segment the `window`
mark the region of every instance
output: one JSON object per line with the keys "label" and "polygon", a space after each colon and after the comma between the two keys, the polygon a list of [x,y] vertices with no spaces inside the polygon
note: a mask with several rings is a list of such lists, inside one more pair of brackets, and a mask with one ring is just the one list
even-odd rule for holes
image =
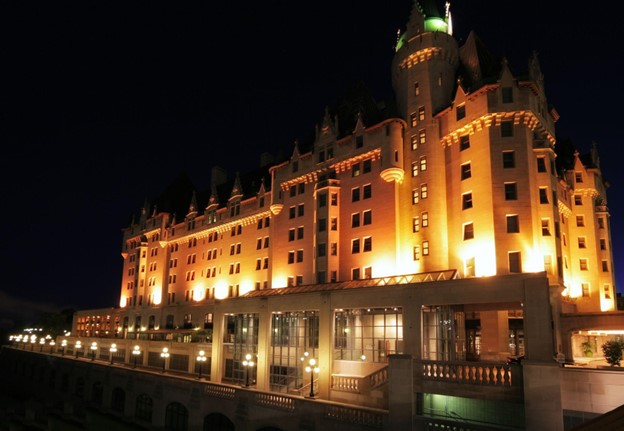
{"label": "window", "polygon": [[547,172],[545,160],[545,157],[538,157],[537,160],[537,171],[541,173]]}
{"label": "window", "polygon": [[428,212],[422,212],[421,215],[422,223],[422,227],[428,227]]}
{"label": "window", "polygon": [[289,189],[289,196],[292,197],[296,196],[296,187],[295,185],[291,185]]}
{"label": "window", "polygon": [[419,132],[418,137],[419,135],[418,141],[419,139],[419,145],[424,145],[426,142],[426,130],[424,129],[420,129]]}
{"label": "window", "polygon": [[517,184],[515,183],[505,183],[504,186],[505,200],[517,200]]}
{"label": "window", "polygon": [[513,101],[513,91],[512,87],[502,87],[501,91],[502,95],[502,103],[512,103]]}
{"label": "window", "polygon": [[318,231],[321,232],[325,232],[327,229],[327,219],[323,218],[320,218],[318,221]]}
{"label": "window", "polygon": [[297,239],[303,239],[304,237],[304,228],[303,226],[299,226],[297,229]]}
{"label": "window", "polygon": [[583,183],[583,177],[581,172],[575,172],[575,182],[578,183]]}
{"label": "window", "polygon": [[419,83],[417,82],[415,83],[414,84],[414,95],[417,96],[420,94],[419,85]]}
{"label": "window", "polygon": [[[290,228],[288,234],[288,241],[294,241],[295,239],[295,230],[294,228]],[[258,239],[257,248],[258,249],[262,248],[261,247],[261,239]]]}
{"label": "window", "polygon": [[330,220],[330,229],[333,231],[337,231],[337,219],[336,217],[332,217]]}
{"label": "window", "polygon": [[289,208],[289,219],[291,219],[295,218],[296,214],[296,208],[293,206]]}
{"label": "window", "polygon": [[513,151],[505,151],[502,153],[503,159],[503,168],[515,168],[515,152]]}
{"label": "window", "polygon": [[464,267],[464,277],[475,277],[476,273],[475,268],[475,259],[474,257],[470,257],[465,260]]}
{"label": "window", "polygon": [[418,117],[416,112],[412,112],[410,115],[410,121],[411,127],[415,127],[418,123]]}
{"label": "window", "polygon": [[412,204],[417,204],[419,201],[419,189],[413,189],[412,192]]}
{"label": "window", "polygon": [[539,190],[539,196],[540,204],[547,204],[549,203],[548,198],[548,192],[547,188],[543,187],[540,187]]}
{"label": "window", "polygon": [[574,198],[574,202],[576,206],[582,206],[582,196],[580,195],[575,195]]}
{"label": "window", "polygon": [[355,239],[353,240],[352,241],[352,245],[351,250],[352,248],[352,254],[359,253],[360,251],[360,239]]}
{"label": "window", "polygon": [[586,258],[582,258],[579,260],[580,266],[580,270],[583,271],[587,271],[588,269],[588,262]]}
{"label": "window", "polygon": [[360,200],[360,189],[358,188],[353,188],[351,191],[352,202],[356,202]]}
{"label": "window", "polygon": [[465,135],[460,137],[460,141],[459,150],[462,151],[466,150],[466,149],[470,148],[470,139],[469,135]]}
{"label": "window", "polygon": [[473,207],[472,197],[472,193],[468,192],[470,193],[464,193],[462,196],[462,210],[465,210]]}
{"label": "window", "polygon": [[[356,135],[356,139],[355,146],[357,148],[362,148],[363,146],[364,137],[361,135],[357,136]],[[332,156],[333,158],[333,155]]]}
{"label": "window", "polygon": [[551,234],[550,235],[549,219],[542,219],[541,222],[542,232],[542,236],[550,236]]}
{"label": "window", "polygon": [[415,245],[413,248],[413,260],[416,261],[420,260],[420,247],[419,245]]}
{"label": "window", "polygon": [[604,229],[605,227],[605,223],[603,218],[601,217],[599,217],[598,220],[598,225],[599,229]]}
{"label": "window", "polygon": [[515,251],[513,252],[509,252],[508,258],[509,260],[509,272],[512,273],[520,273],[521,271],[521,257],[520,252]]}
{"label": "window", "polygon": [[581,282],[582,293],[582,297],[589,297],[590,295],[590,291],[589,284],[584,282],[582,284]]}
{"label": "window", "polygon": [[513,122],[508,120],[506,121],[502,121],[501,126],[501,137],[512,137],[513,135]]}
{"label": "window", "polygon": [[418,117],[419,121],[421,121],[425,120],[425,108],[424,106],[420,106],[418,109]]}
{"label": "window", "polygon": [[585,249],[586,247],[586,238],[584,237],[578,237],[578,248],[581,249]]}
{"label": "window", "polygon": [[295,252],[293,251],[289,251],[288,254],[288,264],[293,264],[295,259]]}
{"label": "window", "polygon": [[372,222],[372,210],[366,210],[362,212],[363,221],[363,225],[370,225]]}
{"label": "window", "polygon": [[466,163],[466,164],[461,165],[461,180],[463,180],[467,179],[471,177],[471,167],[470,163]]}
{"label": "window", "polygon": [[372,197],[372,185],[370,184],[368,184],[363,186],[363,199],[368,199]]}
{"label": "window", "polygon": [[364,160],[362,164],[362,170],[364,174],[369,173],[371,172],[372,168],[372,160],[370,159],[366,159],[368,160]]}
{"label": "window", "polygon": [[303,262],[303,255],[304,251],[302,249],[298,249],[296,253],[296,261],[299,262]]}
{"label": "window", "polygon": [[368,266],[363,268],[364,275],[364,279],[368,279],[372,278],[372,267],[370,266]]}
{"label": "window", "polygon": [[317,256],[320,257],[325,257],[326,255],[326,245],[325,243],[321,243],[317,245]]}
{"label": "window", "polygon": [[304,215],[304,204],[299,204],[297,207],[297,216],[300,217]]}
{"label": "window", "polygon": [[416,135],[412,135],[411,138],[411,146],[412,150],[416,150],[418,147],[418,136]]}
{"label": "window", "polygon": [[600,246],[600,250],[606,250],[606,240],[602,238],[599,241]]}
{"label": "window", "polygon": [[429,254],[429,241],[423,241],[422,244],[422,252],[423,256],[428,256]]}
{"label": "window", "polygon": [[466,109],[465,105],[461,105],[457,107],[456,112],[456,121],[458,121],[466,117]]}
{"label": "window", "polygon": [[466,240],[473,239],[474,237],[474,227],[472,222],[464,224],[463,229],[463,239]]}
{"label": "window", "polygon": [[361,164],[357,163],[352,166],[352,177],[356,177],[360,175],[361,171],[360,169],[360,165]]}
{"label": "window", "polygon": [[353,268],[352,271],[352,279],[355,280],[359,280],[360,278],[360,269],[358,268]]}
{"label": "window", "polygon": [[336,242],[332,242],[330,245],[330,253],[332,256],[336,256],[337,254],[337,244]]}
{"label": "window", "polygon": [[427,184],[421,184],[420,195],[421,199],[426,199],[428,196],[428,189]]}
{"label": "window", "polygon": [[351,222],[352,228],[359,227],[360,225],[360,215],[359,213],[356,213],[352,214],[352,224]]}
{"label": "window", "polygon": [[372,251],[372,237],[365,237],[363,243],[363,252],[368,252]]}
{"label": "window", "polygon": [[608,272],[608,264],[607,260],[602,260],[601,263],[602,272]]}
{"label": "window", "polygon": [[518,215],[508,215],[506,216],[507,228],[507,233],[519,233],[519,222]]}
{"label": "window", "polygon": [[325,207],[327,204],[327,194],[325,193],[320,193],[319,195],[318,204],[319,208]]}
{"label": "window", "polygon": [[426,156],[421,156],[420,159],[420,170],[422,171],[426,171],[427,169],[427,161]]}
{"label": "window", "polygon": [[413,232],[418,232],[420,229],[420,217],[417,216],[413,218]]}
{"label": "window", "polygon": [[418,164],[415,160],[413,163],[412,161],[411,172],[412,177],[414,177],[418,176]]}
{"label": "window", "polygon": [[582,215],[577,215],[576,218],[576,223],[577,227],[581,227],[585,226],[584,220],[584,216]]}

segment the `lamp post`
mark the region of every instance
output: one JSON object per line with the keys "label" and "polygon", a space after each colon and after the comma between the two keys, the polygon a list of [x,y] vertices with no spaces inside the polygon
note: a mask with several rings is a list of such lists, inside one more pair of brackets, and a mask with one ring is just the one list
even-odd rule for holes
{"label": "lamp post", "polygon": [[163,347],[161,355],[160,355],[163,360],[163,364],[162,373],[164,373],[166,369],[166,361],[170,354],[167,347]]}
{"label": "lamp post", "polygon": [[45,337],[44,339],[43,337],[39,339],[40,348],[40,352],[42,352],[43,351],[43,347],[46,342]]}
{"label": "lamp post", "polygon": [[305,371],[310,373],[310,392],[309,396],[310,398],[314,398],[315,397],[314,392],[314,373],[318,374],[320,369],[317,365],[316,361],[314,358],[310,358],[308,364],[308,366],[306,366]]}
{"label": "lamp post", "polygon": [[63,339],[61,343],[62,351],[61,350],[62,355],[63,357],[65,353],[65,349],[67,345],[67,340]]}
{"label": "lamp post", "polygon": [[112,343],[109,349],[110,355],[110,364],[113,365],[114,361],[114,353],[118,352],[117,351],[117,348],[115,343]]}
{"label": "lamp post", "polygon": [[75,358],[78,358],[78,354],[80,349],[81,349],[82,345],[81,341],[77,340],[75,344]]}
{"label": "lamp post", "polygon": [[249,353],[245,355],[245,359],[242,363],[242,364],[245,368],[245,387],[249,387],[250,386],[249,381],[251,369],[255,364],[252,360],[251,361],[252,355]]}
{"label": "lamp post", "polygon": [[207,359],[203,350],[200,350],[196,359],[199,365],[198,374],[198,379],[201,379],[202,375],[202,365]]}
{"label": "lamp post", "polygon": [[54,340],[50,340],[49,344],[50,346],[50,354],[53,354],[54,350],[54,348],[55,344],[56,344]]}
{"label": "lamp post", "polygon": [[91,353],[91,360],[94,361],[97,348],[97,342],[92,342],[90,347]]}
{"label": "lamp post", "polygon": [[137,364],[137,359],[140,354],[141,354],[140,347],[139,345],[135,345],[132,352],[134,358],[133,363],[133,368],[136,368]]}

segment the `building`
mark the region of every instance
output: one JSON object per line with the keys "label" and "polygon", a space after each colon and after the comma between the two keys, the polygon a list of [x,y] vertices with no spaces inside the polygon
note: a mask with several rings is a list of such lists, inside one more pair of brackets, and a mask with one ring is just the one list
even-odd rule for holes
{"label": "building", "polygon": [[[218,421],[247,429],[339,429],[371,427],[389,429],[450,429],[461,424],[475,430],[568,429],[569,425],[610,410],[623,402],[622,397],[586,406],[584,389],[570,383],[586,370],[561,368],[554,358],[561,351],[572,365],[589,342],[594,352],[612,329],[621,329],[622,315],[616,311],[609,213],[596,149],[583,157],[568,143],[556,141],[557,111],[548,104],[537,56],[528,59],[527,74],[517,75],[504,60],[496,61],[474,32],[461,47],[452,36],[449,11],[440,14],[430,1],[415,2],[405,30],[399,36],[392,68],[397,109],[382,108],[359,86],[341,106],[327,111],[311,143],[296,143],[289,158],[262,165],[259,171],[228,181],[223,171],[214,168],[210,193],[178,189],[157,205],[143,207],[138,219],[124,230],[122,248],[124,263],[118,306],[77,312],[70,337],[59,340],[55,351],[61,390],[73,384],[67,367],[80,357],[75,373],[82,385],[99,383],[91,399],[144,426],[177,430]],[[266,406],[288,413],[293,421],[284,423],[284,415],[262,416]],[[166,209],[184,197],[185,217]],[[7,365],[19,375],[26,368],[21,358]],[[200,373],[207,383],[172,378]],[[109,370],[107,360],[139,367]],[[624,380],[614,371],[612,376],[611,383],[621,390]],[[523,356],[522,366],[507,364],[509,356]],[[90,372],[88,359],[106,362]]]}

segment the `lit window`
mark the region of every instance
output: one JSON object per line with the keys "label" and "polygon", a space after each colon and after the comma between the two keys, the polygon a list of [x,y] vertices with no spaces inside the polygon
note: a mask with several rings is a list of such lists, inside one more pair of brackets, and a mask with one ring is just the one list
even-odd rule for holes
{"label": "lit window", "polygon": [[473,239],[474,237],[474,228],[473,223],[468,223],[463,225],[463,239],[466,240]]}

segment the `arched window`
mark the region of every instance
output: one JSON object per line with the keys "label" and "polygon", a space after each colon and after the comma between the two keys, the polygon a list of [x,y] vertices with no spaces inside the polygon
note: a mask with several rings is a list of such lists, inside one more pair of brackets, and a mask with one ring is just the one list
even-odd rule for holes
{"label": "arched window", "polygon": [[119,387],[115,387],[112,392],[111,408],[115,411],[122,413],[124,413],[125,407],[125,391]]}
{"label": "arched window", "polygon": [[141,394],[136,397],[135,417],[151,423],[152,421],[153,405],[153,401],[151,397],[146,394]]}
{"label": "arched window", "polygon": [[204,417],[203,430],[206,431],[234,431],[235,427],[232,421],[226,416],[220,413],[213,413],[208,415]]}
{"label": "arched window", "polygon": [[188,411],[185,406],[177,402],[173,402],[167,405],[165,415],[165,429],[175,431],[186,431],[188,428]]}

